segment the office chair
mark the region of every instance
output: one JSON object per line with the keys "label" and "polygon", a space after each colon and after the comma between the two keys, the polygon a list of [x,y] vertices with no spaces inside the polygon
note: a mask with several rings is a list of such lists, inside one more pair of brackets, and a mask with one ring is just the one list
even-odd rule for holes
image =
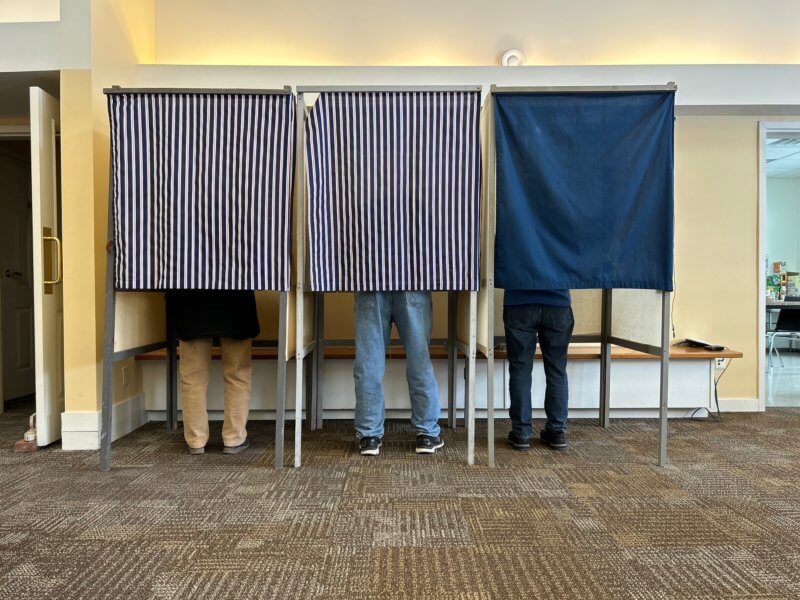
{"label": "office chair", "polygon": [[781,309],[774,330],[767,333],[769,340],[769,366],[772,367],[772,356],[773,352],[777,355],[781,363],[781,367],[785,366],[778,351],[774,345],[775,341],[775,337],[793,337],[800,334],[800,310],[794,309]]}

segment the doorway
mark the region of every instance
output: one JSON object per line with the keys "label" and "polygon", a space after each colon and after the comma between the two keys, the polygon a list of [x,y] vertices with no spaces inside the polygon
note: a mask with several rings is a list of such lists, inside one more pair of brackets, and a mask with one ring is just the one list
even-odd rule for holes
{"label": "doorway", "polygon": [[16,410],[35,415],[36,444],[43,447],[61,438],[61,415],[64,409],[62,264],[61,253],[59,146],[60,112],[59,103],[60,75],[58,71],[0,73],[0,318],[0,410],[11,399]]}
{"label": "doorway", "polygon": [[759,383],[762,408],[778,406],[800,406],[800,123],[776,123],[760,123],[760,157],[759,218],[760,261],[759,265],[760,295],[760,324],[759,334],[761,365],[759,372]]}
{"label": "doorway", "polygon": [[30,138],[12,135],[0,138],[0,387],[3,403],[28,396],[32,397],[35,389],[35,364],[33,300],[33,267]]}

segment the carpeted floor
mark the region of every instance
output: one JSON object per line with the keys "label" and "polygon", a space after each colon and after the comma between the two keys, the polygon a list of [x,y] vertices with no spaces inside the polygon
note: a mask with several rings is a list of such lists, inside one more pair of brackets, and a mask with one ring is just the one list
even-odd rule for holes
{"label": "carpeted floor", "polygon": [[548,599],[585,598],[800,598],[800,409],[772,409],[765,414],[723,416],[722,422],[671,421],[669,467],[656,467],[656,421],[615,421],[607,432],[586,421],[570,422],[570,450],[559,454],[537,445],[528,453],[511,452],[502,442],[509,424],[498,423],[498,469],[465,466],[465,431],[445,431],[446,449],[434,457],[414,456],[410,428],[404,423],[391,423],[380,458],[357,456],[350,423],[328,423],[322,432],[305,433],[303,469],[272,470],[272,423],[250,423],[253,448],[238,457],[220,454],[219,425],[212,430],[216,443],[205,456],[188,456],[180,433],[166,433],[161,424],[150,424],[114,444],[114,470],[106,475],[97,471],[97,453],[47,449],[32,455],[15,454],[11,447],[25,429],[29,406],[12,406],[0,419],[0,598],[118,598],[544,598]]}

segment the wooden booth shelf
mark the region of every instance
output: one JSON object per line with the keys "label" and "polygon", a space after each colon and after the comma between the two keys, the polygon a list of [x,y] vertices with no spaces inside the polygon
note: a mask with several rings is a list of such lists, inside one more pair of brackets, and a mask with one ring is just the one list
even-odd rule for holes
{"label": "wooden booth shelf", "polygon": [[[744,353],[734,350],[710,351],[699,348],[673,346],[670,350],[670,360],[722,359],[742,358]],[[601,349],[599,344],[570,345],[568,360],[599,360],[601,356]],[[657,356],[618,346],[612,346],[611,355],[612,360],[659,360]],[[325,348],[324,359],[347,359],[351,360],[355,358],[355,346],[339,346]],[[252,353],[253,360],[275,360],[278,355],[278,349],[274,347],[254,347]],[[165,360],[167,356],[166,350],[162,349],[136,356],[137,361],[154,361]],[[448,359],[447,347],[443,345],[431,345],[430,350],[431,359]],[[401,346],[390,346],[386,354],[387,359],[405,359],[405,353]],[[221,360],[221,348],[215,347],[212,351],[212,360]],[[504,359],[508,356],[505,351],[495,351],[494,355],[496,359]],[[541,350],[537,348],[536,359],[541,360]],[[463,353],[459,353],[458,358],[464,359]],[[482,356],[477,356],[477,360],[486,359]]]}

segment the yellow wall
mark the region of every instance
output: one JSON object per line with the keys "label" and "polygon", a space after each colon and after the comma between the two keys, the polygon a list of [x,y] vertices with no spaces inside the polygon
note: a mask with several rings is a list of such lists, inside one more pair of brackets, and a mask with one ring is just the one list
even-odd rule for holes
{"label": "yellow wall", "polygon": [[673,320],[678,338],[691,337],[711,340],[744,352],[744,359],[735,360],[720,383],[720,397],[753,398],[758,396],[758,299],[761,270],[758,253],[758,120],[800,120],[800,116],[795,118],[721,117],[680,117],[676,125],[676,222],[675,253],[676,293]]}
{"label": "yellow wall", "polygon": [[[65,349],[68,411],[98,410],[108,194],[108,128],[103,88],[116,84],[134,86],[140,83],[137,65],[158,62],[194,63],[447,64],[495,64],[499,52],[511,46],[521,47],[535,63],[670,62],[787,62],[800,59],[797,40],[787,23],[797,21],[800,5],[785,3],[781,19],[773,12],[768,44],[758,8],[742,1],[725,17],[722,6],[700,36],[693,21],[676,21],[679,11],[618,2],[618,11],[627,10],[625,19],[618,19],[607,1],[602,15],[588,0],[562,7],[518,0],[494,11],[472,0],[460,3],[459,20],[450,19],[455,2],[430,4],[413,0],[400,11],[391,2],[283,3],[239,0],[237,11],[221,9],[213,0],[91,0],[91,69],[62,72],[62,111],[64,126]],[[676,336],[710,338],[745,352],[745,359],[735,362],[720,385],[723,397],[755,397],[757,393],[757,118],[684,117],[678,120],[676,143]],[[157,342],[161,321],[144,331],[130,316],[136,314],[164,315],[159,295],[142,296],[119,295],[120,337]],[[352,338],[352,298],[347,295],[327,299],[327,338]],[[262,339],[276,339],[277,295],[261,293]],[[436,302],[433,337],[443,337],[447,326],[443,300]],[[132,383],[127,390],[118,390],[118,400],[137,392],[140,385],[139,367],[130,361]],[[415,39],[410,44],[407,25],[414,22]],[[584,17],[574,24],[573,14],[580,9]],[[658,16],[659,28],[645,28]],[[219,81],[218,74],[208,73],[211,82]]]}
{"label": "yellow wall", "polygon": [[[65,286],[64,291],[65,315],[65,352],[66,408],[68,412],[94,411],[99,408],[102,347],[107,228],[109,139],[105,97],[101,90],[115,84],[133,86],[137,85],[137,64],[152,61],[154,54],[154,0],[91,0],[91,69],[61,71],[62,145],[63,218]],[[138,393],[141,387],[139,368],[133,361],[124,361],[115,367],[118,392],[114,400],[121,401]],[[120,386],[121,370],[128,366],[131,382],[123,390]]]}
{"label": "yellow wall", "polygon": [[507,0],[490,4],[482,0],[336,0],[236,0],[235,7],[216,0],[156,0],[157,64],[326,65],[496,65],[504,50],[517,47],[525,52],[529,64],[548,65],[638,64],[790,63],[800,61],[800,38],[797,34],[800,3],[787,0],[760,2],[749,0],[728,0],[720,2],[637,0],[573,0],[565,3],[548,0]]}
{"label": "yellow wall", "polygon": [[64,345],[65,397],[67,410],[95,410],[98,370],[96,345],[91,342],[98,338],[94,291],[96,285],[94,271],[96,252],[93,235],[94,215],[93,190],[94,168],[92,160],[93,138],[91,70],[62,70],[60,86],[62,170],[62,220],[64,285]]}

